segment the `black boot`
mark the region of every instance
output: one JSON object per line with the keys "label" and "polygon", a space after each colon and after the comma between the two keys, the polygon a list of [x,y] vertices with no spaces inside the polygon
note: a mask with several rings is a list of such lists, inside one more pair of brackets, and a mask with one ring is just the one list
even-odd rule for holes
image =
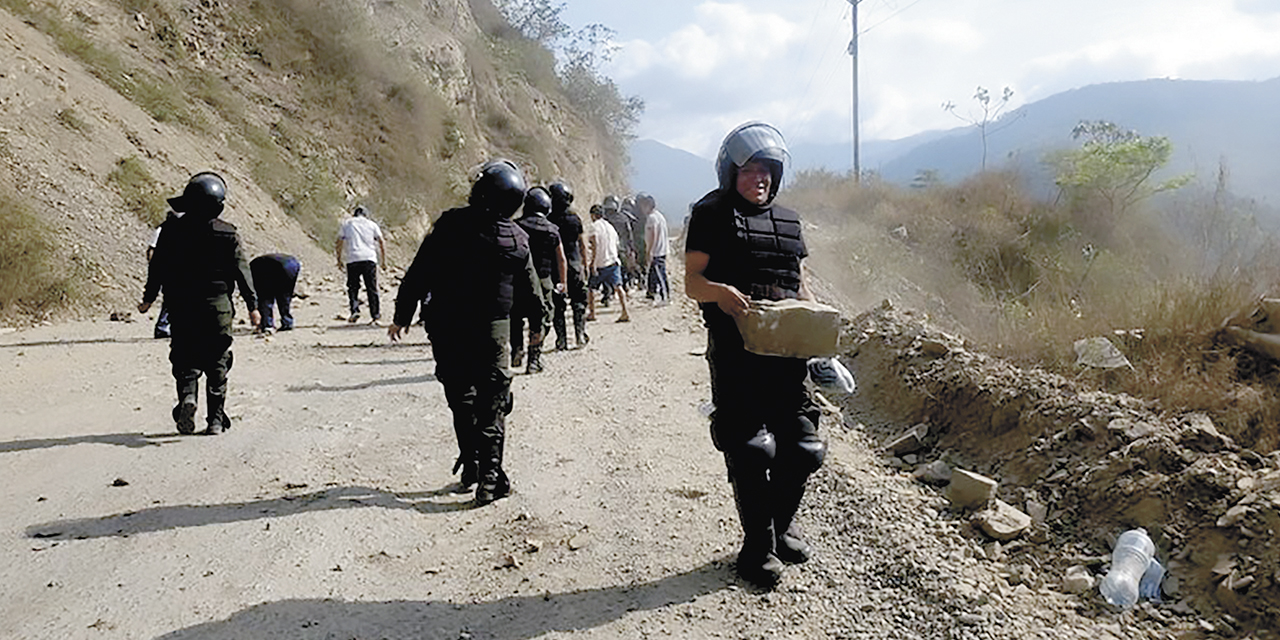
{"label": "black boot", "polygon": [[737,559],[736,570],[744,580],[761,587],[771,588],[780,580],[785,566],[774,553],[775,541],[772,516],[769,512],[768,493],[768,481],[764,471],[760,471],[757,477],[743,477],[747,474],[736,475],[732,482],[736,504],[744,534],[744,542]]}
{"label": "black boot", "polygon": [[776,539],[775,552],[779,559],[788,564],[800,564],[809,560],[811,553],[810,546],[804,538],[800,528],[794,520],[805,491],[805,478],[782,487],[781,477],[774,484],[775,508],[773,522]]}
{"label": "black boot", "polygon": [[228,375],[233,363],[233,353],[228,349],[210,369],[206,370],[206,419],[207,429],[201,433],[207,435],[218,435],[230,429],[230,420],[225,411]]}
{"label": "black boot", "polygon": [[544,369],[541,360],[541,346],[530,346],[528,350],[528,358],[526,374],[542,373]]}
{"label": "black boot", "polygon": [[198,396],[198,378],[192,377],[185,377],[176,381],[178,399],[178,403],[174,408],[172,412],[178,433],[188,435],[195,432],[195,416],[197,412]]}
{"label": "black boot", "polygon": [[207,418],[206,420],[207,428],[201,433],[205,435],[218,435],[230,429],[230,420],[225,411],[225,393],[221,394],[215,394],[211,392],[206,394],[207,402]]}
{"label": "black boot", "polygon": [[505,439],[505,417],[512,411],[513,397],[509,390],[504,390],[497,399],[496,411],[483,417],[477,416],[477,423],[488,421],[489,425],[480,425],[477,441],[479,478],[474,499],[475,507],[483,506],[510,495],[510,482],[502,467]]}
{"label": "black boot", "polygon": [[587,333],[585,316],[577,313],[575,309],[574,321],[575,337],[577,347],[581,348],[587,345],[590,339]]}
{"label": "black boot", "polygon": [[491,444],[486,452],[481,452],[479,463],[479,479],[475,494],[474,500],[477,507],[486,505],[506,497],[510,494],[510,484],[509,479],[502,468],[503,444],[500,440],[495,444]]}
{"label": "black boot", "polygon": [[[521,367],[524,361],[524,353],[523,349],[513,349],[511,356],[511,368],[515,369]],[[532,352],[531,354],[531,360],[532,358]]]}

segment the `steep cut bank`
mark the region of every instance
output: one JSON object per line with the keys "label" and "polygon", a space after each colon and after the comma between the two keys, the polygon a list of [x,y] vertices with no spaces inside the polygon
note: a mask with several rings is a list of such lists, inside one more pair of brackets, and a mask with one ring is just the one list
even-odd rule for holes
{"label": "steep cut bank", "polygon": [[[190,174],[211,168],[225,175],[230,187],[228,219],[239,226],[250,252],[285,251],[301,256],[305,265],[324,266],[338,223],[356,202],[366,204],[391,233],[394,260],[403,259],[429,226],[431,216],[465,198],[469,169],[490,156],[510,157],[525,167],[531,181],[568,180],[585,199],[625,184],[622,159],[597,127],[577,114],[559,94],[548,54],[539,67],[518,54],[531,45],[509,30],[487,0],[431,0],[414,4],[357,0],[256,2],[252,0],[131,0],[125,3],[6,1],[0,2],[0,191],[39,218],[54,247],[47,259],[62,273],[71,275],[72,309],[95,313],[130,306],[140,292],[145,242],[165,211],[163,198],[177,192]],[[31,299],[0,310],[6,316],[23,311],[48,317],[59,305]]]}

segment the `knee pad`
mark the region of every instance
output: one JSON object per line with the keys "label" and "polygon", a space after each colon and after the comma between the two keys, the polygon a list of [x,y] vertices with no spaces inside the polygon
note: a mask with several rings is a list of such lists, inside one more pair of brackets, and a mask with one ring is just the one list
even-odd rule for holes
{"label": "knee pad", "polygon": [[729,448],[725,452],[731,468],[763,470],[769,468],[777,454],[777,443],[772,433],[762,429],[756,435],[734,447]]}
{"label": "knee pad", "polygon": [[815,435],[798,441],[795,445],[794,454],[797,470],[807,473],[814,473],[824,462],[827,449],[827,444]]}

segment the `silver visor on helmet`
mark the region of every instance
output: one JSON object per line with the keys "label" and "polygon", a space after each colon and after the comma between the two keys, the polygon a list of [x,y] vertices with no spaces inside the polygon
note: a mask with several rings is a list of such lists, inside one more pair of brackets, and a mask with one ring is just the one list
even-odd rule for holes
{"label": "silver visor on helmet", "polygon": [[723,141],[718,154],[716,164],[717,172],[722,188],[730,188],[735,169],[740,168],[752,159],[775,161],[785,167],[790,159],[785,140],[780,132],[770,124],[754,121],[739,126],[730,132]]}

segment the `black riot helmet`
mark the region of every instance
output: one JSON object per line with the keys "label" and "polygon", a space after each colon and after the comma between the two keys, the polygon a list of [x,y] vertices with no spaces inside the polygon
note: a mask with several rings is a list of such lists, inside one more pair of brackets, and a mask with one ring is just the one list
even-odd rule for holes
{"label": "black riot helmet", "polygon": [[565,211],[574,200],[574,195],[570,187],[563,182],[557,181],[548,186],[548,190],[552,200],[554,210],[559,211]]}
{"label": "black riot helmet", "polygon": [[200,172],[191,177],[180,196],[168,199],[169,204],[173,211],[209,219],[215,218],[223,212],[227,189],[226,184],[222,177],[212,172]]}
{"label": "black riot helmet", "polygon": [[789,152],[782,134],[775,127],[763,122],[753,121],[738,126],[726,136],[717,154],[716,168],[720,189],[734,190],[738,170],[752,160],[765,161],[770,168],[772,176],[771,190],[769,198],[771,202],[780,187],[785,166],[790,160]]}
{"label": "black riot helmet", "polygon": [[602,206],[603,210],[607,212],[615,212],[620,210],[620,201],[616,195],[608,195],[603,199]]}
{"label": "black riot helmet", "polygon": [[552,204],[552,198],[548,190],[540,186],[536,186],[531,188],[526,192],[523,204],[523,209],[524,215],[541,215],[545,217],[551,210]]}
{"label": "black riot helmet", "polygon": [[635,197],[636,206],[638,210],[650,211],[657,206],[653,196],[645,192],[642,192]]}
{"label": "black riot helmet", "polygon": [[521,205],[525,194],[525,182],[522,172],[511,160],[497,159],[488,162],[481,166],[472,187],[469,199],[470,204],[498,218],[507,218],[516,212]]}

